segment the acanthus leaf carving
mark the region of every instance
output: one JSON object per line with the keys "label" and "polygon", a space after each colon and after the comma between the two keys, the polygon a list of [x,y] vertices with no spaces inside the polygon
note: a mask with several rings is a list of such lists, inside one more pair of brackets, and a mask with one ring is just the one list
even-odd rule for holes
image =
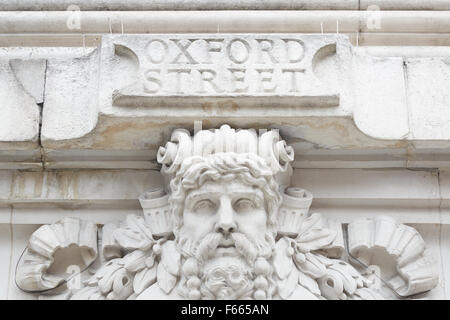
{"label": "acanthus leaf carving", "polygon": [[291,246],[289,239],[283,237],[277,242],[275,246],[274,259],[273,263],[274,265],[274,269],[277,275],[281,279],[286,279],[290,273],[294,266],[292,259],[288,254],[288,250]]}
{"label": "acanthus leaf carving", "polygon": [[128,215],[126,220],[126,224],[123,228],[119,228],[114,231],[114,236],[117,241],[124,249],[129,250],[133,250],[139,249],[145,251],[149,249],[154,243],[153,237],[150,231],[143,218],[132,215]]}
{"label": "acanthus leaf carving", "polygon": [[313,258],[313,255],[309,254],[308,255],[310,256],[306,258],[306,259],[304,263],[298,263],[296,264],[299,270],[314,279],[318,279],[324,275],[326,271],[324,266],[320,263],[316,263],[317,259]]}
{"label": "acanthus leaf carving", "polygon": [[130,272],[137,272],[145,268],[146,266],[147,253],[145,251],[141,250],[138,249],[130,253],[123,258],[124,266],[124,268]]}
{"label": "acanthus leaf carving", "polygon": [[167,272],[176,277],[179,276],[180,272],[180,262],[181,256],[179,251],[177,250],[175,245],[173,241],[167,241],[162,245],[161,256],[161,261],[160,263],[164,268]]}
{"label": "acanthus leaf carving", "polygon": [[159,264],[157,268],[157,283],[162,290],[167,294],[170,293],[176,284],[177,280],[176,276],[172,275],[166,268],[163,264]]}
{"label": "acanthus leaf carving", "polygon": [[322,222],[322,218],[320,214],[315,213],[306,219],[303,223],[296,239],[296,245],[299,251],[306,253],[323,248],[329,245],[333,242],[337,235],[336,231],[330,229],[324,228]]}
{"label": "acanthus leaf carving", "polygon": [[158,265],[154,264],[153,266],[144,268],[138,272],[137,273],[134,278],[133,285],[134,292],[135,294],[139,294],[156,282],[157,274],[157,269]]}
{"label": "acanthus leaf carving", "polygon": [[299,275],[299,271],[295,268],[291,268],[289,275],[285,278],[278,281],[278,286],[279,294],[282,299],[288,299],[290,295],[292,295],[293,292],[298,284]]}
{"label": "acanthus leaf carving", "polygon": [[315,295],[320,296],[321,294],[317,281],[314,280],[314,279],[302,272],[299,272],[298,279],[299,286],[300,285],[304,287],[308,290]]}

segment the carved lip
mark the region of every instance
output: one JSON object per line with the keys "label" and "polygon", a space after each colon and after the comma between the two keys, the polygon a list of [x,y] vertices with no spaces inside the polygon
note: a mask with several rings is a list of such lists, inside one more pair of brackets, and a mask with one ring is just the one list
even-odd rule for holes
{"label": "carved lip", "polygon": [[238,256],[238,252],[235,246],[233,245],[231,246],[226,247],[222,246],[218,246],[216,250],[216,256]]}
{"label": "carved lip", "polygon": [[216,249],[219,255],[235,255],[237,252],[236,248],[235,243],[232,239],[228,238],[224,238],[217,247],[217,249]]}
{"label": "carved lip", "polygon": [[222,244],[217,247],[218,249],[221,248],[227,249],[230,248],[236,248],[234,244],[228,244],[226,245]]}
{"label": "carved lip", "polygon": [[231,248],[235,248],[235,242],[229,237],[227,237],[222,239],[217,247],[218,249],[220,248],[224,248],[226,249]]}

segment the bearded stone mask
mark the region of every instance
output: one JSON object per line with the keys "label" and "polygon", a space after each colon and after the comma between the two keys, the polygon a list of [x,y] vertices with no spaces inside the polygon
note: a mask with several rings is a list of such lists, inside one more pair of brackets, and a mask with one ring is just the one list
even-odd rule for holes
{"label": "bearded stone mask", "polygon": [[[188,164],[181,167],[171,184],[171,195],[169,199],[175,218],[176,225],[174,230],[179,250],[185,258],[193,257],[197,260],[199,269],[197,275],[203,285],[198,287],[203,296],[211,298],[241,298],[252,290],[255,276],[252,271],[257,257],[270,258],[274,247],[277,224],[276,217],[281,200],[281,196],[271,170],[258,156],[250,154],[219,153],[203,157],[193,157]],[[211,264],[217,266],[212,269]]]}
{"label": "bearded stone mask", "polygon": [[[277,215],[281,201],[280,186],[278,182],[283,180],[282,173],[292,170],[289,164],[293,159],[293,150],[279,139],[278,131],[265,132],[259,138],[254,130],[235,130],[226,125],[216,130],[205,130],[198,132],[192,137],[185,130],[175,131],[170,142],[159,150],[158,159],[163,165],[161,172],[165,176],[170,194],[169,200],[173,216],[175,238],[179,249],[185,259],[195,258],[199,269],[195,277],[203,279],[202,293],[210,296],[231,298],[246,294],[253,288],[253,281],[256,276],[252,271],[257,258],[269,259],[274,248],[277,229]],[[233,282],[233,275],[238,275],[242,281]],[[222,261],[221,265],[211,268],[215,261]],[[258,295],[266,297],[267,293],[259,291]],[[266,290],[268,286],[266,282],[263,286]],[[213,276],[221,272],[221,276]]]}

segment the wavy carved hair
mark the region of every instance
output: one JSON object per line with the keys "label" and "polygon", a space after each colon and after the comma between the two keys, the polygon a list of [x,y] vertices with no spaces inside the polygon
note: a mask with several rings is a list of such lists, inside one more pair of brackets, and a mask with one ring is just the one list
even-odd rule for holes
{"label": "wavy carved hair", "polygon": [[278,184],[275,180],[273,173],[262,158],[257,155],[248,153],[239,153],[230,152],[228,153],[218,153],[206,156],[207,157],[194,156],[185,160],[182,164],[175,177],[171,180],[170,185],[171,192],[169,200],[175,220],[175,231],[176,236],[182,225],[182,220],[185,197],[190,190],[199,189],[206,181],[227,181],[238,180],[248,185],[257,187],[264,193],[266,210],[268,214],[268,229],[275,237],[277,228],[277,213],[282,200]]}

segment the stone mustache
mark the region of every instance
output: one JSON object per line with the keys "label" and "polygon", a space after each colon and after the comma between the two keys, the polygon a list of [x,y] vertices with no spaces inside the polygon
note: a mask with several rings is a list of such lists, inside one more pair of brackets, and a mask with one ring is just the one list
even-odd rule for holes
{"label": "stone mustache", "polygon": [[[39,229],[34,233],[16,275],[18,286],[29,291],[51,290],[63,284],[67,287],[61,297],[65,299],[383,299],[380,283],[374,275],[365,276],[349,263],[340,258],[345,250],[341,225],[318,214],[307,215],[313,197],[308,191],[290,186],[294,153],[276,131],[265,131],[259,134],[254,129],[236,130],[224,125],[219,129],[199,131],[192,137],[189,131],[182,129],[175,130],[166,146],[160,148],[157,157],[165,183],[164,187],[144,193],[140,198],[144,216],[128,216],[126,221],[103,226],[101,244],[97,250],[96,227],[93,223],[71,218]],[[348,225],[348,248],[350,255],[367,264],[378,264],[389,287],[404,296],[426,291],[434,287],[438,279],[433,261],[425,249],[424,242],[416,230],[385,217],[373,220],[362,219]],[[93,275],[83,280],[81,287],[72,288],[62,277],[51,272],[56,257],[55,251],[70,247],[79,248],[83,269],[97,259],[99,250],[103,261]],[[392,261],[379,260],[374,252],[384,250]]]}

